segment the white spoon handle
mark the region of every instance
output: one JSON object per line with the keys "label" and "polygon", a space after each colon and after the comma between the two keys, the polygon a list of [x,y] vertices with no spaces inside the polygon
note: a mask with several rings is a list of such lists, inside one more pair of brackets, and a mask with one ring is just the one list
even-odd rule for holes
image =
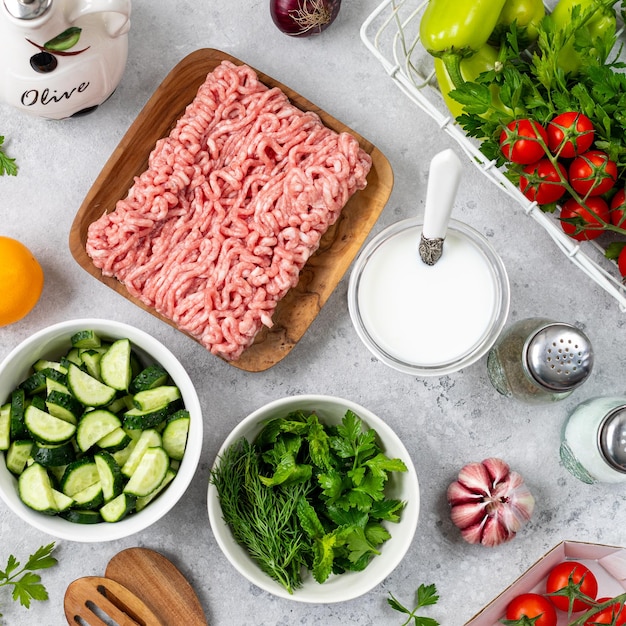
{"label": "white spoon handle", "polygon": [[435,155],[431,161],[429,175],[424,216],[423,235],[425,239],[441,239],[445,238],[451,213],[456,196],[461,176],[462,166],[460,159],[452,149],[446,149]]}

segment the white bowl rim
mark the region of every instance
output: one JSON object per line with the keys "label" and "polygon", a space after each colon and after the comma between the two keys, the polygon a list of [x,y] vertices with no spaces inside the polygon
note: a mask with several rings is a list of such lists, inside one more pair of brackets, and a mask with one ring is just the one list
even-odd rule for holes
{"label": "white bowl rim", "polygon": [[[365,424],[375,429],[380,439],[392,441],[409,470],[401,475],[407,489],[415,494],[413,500],[407,500],[400,523],[404,532],[403,545],[383,570],[374,560],[363,572],[350,572],[335,576],[322,584],[311,581],[311,591],[304,586],[291,594],[281,585],[269,577],[247,556],[247,562],[254,566],[247,569],[240,567],[229,551],[234,541],[228,527],[222,518],[217,490],[209,479],[207,505],[210,523],[216,542],[233,567],[251,583],[267,592],[284,599],[306,603],[321,603],[328,604],[352,600],[370,591],[384,580],[395,569],[406,554],[414,538],[419,517],[420,503],[419,483],[411,457],[403,443],[387,423],[368,409],[355,402],[337,396],[318,394],[303,394],[283,397],[265,404],[244,418],[229,434],[218,451],[212,469],[216,467],[219,459],[230,445],[242,437],[251,425],[266,413],[283,411],[295,404],[340,403],[345,409],[354,411]],[[364,582],[345,593],[332,587],[333,583],[353,577],[364,578]],[[383,546],[381,554],[374,559],[381,559],[385,549],[394,539],[393,528],[398,526],[390,525],[391,538]],[[245,548],[237,547],[243,553]]]}
{"label": "white bowl rim", "polygon": [[[16,479],[7,469],[4,462],[0,462],[0,497],[12,512],[33,527],[57,538],[77,542],[102,542],[120,539],[144,530],[167,514],[182,497],[192,480],[201,456],[203,424],[200,402],[191,379],[177,357],[162,343],[147,332],[123,322],[98,318],[83,318],[63,321],[40,329],[13,348],[0,364],[0,378],[24,349],[40,344],[46,338],[52,339],[67,335],[68,341],[71,333],[84,329],[91,329],[111,338],[127,336],[131,341],[133,346],[163,365],[163,359],[168,362],[166,369],[177,385],[189,390],[190,395],[185,394],[185,406],[192,416],[186,450],[176,477],[167,488],[167,497],[160,497],[141,511],[115,523],[81,524],[68,521],[58,516],[48,516],[29,509],[19,499],[16,488],[10,493],[4,487],[7,480],[16,483]],[[45,346],[38,352],[45,355]]]}

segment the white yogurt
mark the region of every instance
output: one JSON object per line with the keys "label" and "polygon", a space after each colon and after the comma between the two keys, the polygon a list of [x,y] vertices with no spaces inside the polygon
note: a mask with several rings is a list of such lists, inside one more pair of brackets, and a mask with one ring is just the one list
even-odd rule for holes
{"label": "white yogurt", "polygon": [[[368,257],[356,282],[356,304],[363,327],[371,339],[382,352],[404,363],[420,367],[433,367],[458,361],[477,349],[493,329],[494,321],[502,324],[502,292],[492,263],[477,243],[461,232],[451,229],[447,233],[441,258],[432,266],[427,265],[420,259],[418,249],[421,228],[417,225],[395,233],[383,240]],[[507,293],[504,319],[508,310],[508,280]]]}

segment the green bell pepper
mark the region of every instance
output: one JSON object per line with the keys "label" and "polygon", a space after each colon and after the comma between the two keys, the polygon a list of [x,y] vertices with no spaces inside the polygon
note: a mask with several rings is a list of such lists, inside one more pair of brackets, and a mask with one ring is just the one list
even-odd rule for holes
{"label": "green bell pepper", "polygon": [[[581,19],[581,28],[586,30],[592,46],[586,52],[586,56],[594,54],[593,45],[604,37],[614,35],[616,31],[616,17],[614,8],[615,0],[560,0],[550,15],[557,29],[565,29],[572,24],[572,11],[575,6],[579,7]],[[583,62],[581,55],[574,47],[575,36],[571,36],[565,43],[559,55],[558,60],[559,67],[568,75],[575,75],[579,70]]]}
{"label": "green bell pepper", "polygon": [[543,0],[506,0],[493,32],[488,41],[494,45],[500,44],[503,38],[509,30],[514,21],[518,31],[518,38],[521,47],[526,47],[535,41],[538,36],[538,28],[539,24],[546,14]]}
{"label": "green bell pepper", "polygon": [[463,82],[460,70],[460,63],[462,59],[473,55],[486,43],[494,29],[506,0],[429,0],[420,22],[420,37],[422,44],[429,54],[442,60],[454,85],[459,87]]}

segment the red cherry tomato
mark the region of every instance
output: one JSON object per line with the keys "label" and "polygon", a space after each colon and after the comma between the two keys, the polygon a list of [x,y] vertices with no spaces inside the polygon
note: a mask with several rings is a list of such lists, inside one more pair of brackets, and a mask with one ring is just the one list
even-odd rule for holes
{"label": "red cherry tomato", "polygon": [[[578,588],[580,592],[590,599],[595,600],[598,590],[598,584],[595,575],[584,565],[580,563],[572,561],[564,561],[554,567],[548,575],[546,583],[546,593],[551,594],[569,588]],[[550,599],[557,608],[564,611],[568,611],[570,603],[568,596],[564,595],[550,595]],[[576,612],[591,608],[592,605],[578,598],[573,601],[573,611]]]}
{"label": "red cherry tomato", "polygon": [[530,164],[535,162],[545,156],[545,150],[544,146],[547,146],[548,140],[546,131],[539,123],[528,119],[521,119],[510,122],[500,135],[500,147],[502,152],[506,159],[518,164]]}
{"label": "red cherry tomato", "polygon": [[626,222],[624,222],[624,218],[626,209],[626,191],[622,188],[615,194],[611,202],[610,209],[611,223],[616,226],[623,228],[626,228]]}
{"label": "red cherry tomato", "polygon": [[548,144],[551,153],[562,158],[572,158],[589,150],[593,143],[595,136],[594,126],[591,120],[585,115],[579,112],[572,111],[560,114],[551,120],[547,126]]}
{"label": "red cherry tomato", "polygon": [[538,620],[531,622],[536,626],[556,626],[557,622],[557,614],[554,606],[550,600],[544,596],[534,593],[525,593],[514,598],[508,605],[506,611],[506,619],[511,620],[518,620],[525,616],[530,619],[538,617]]}
{"label": "red cherry tomato", "polygon": [[[626,626],[626,607],[618,602],[596,613],[585,621],[584,626],[593,626],[596,624],[609,624],[613,626]],[[598,603],[604,603],[612,598],[604,597],[597,600]]]}
{"label": "red cherry tomato", "polygon": [[574,239],[581,241],[594,239],[598,237],[604,232],[603,228],[604,224],[610,222],[610,212],[607,204],[601,197],[589,197],[585,202],[585,207],[578,203],[575,199],[571,198],[564,203],[560,214],[561,226],[564,232]]}
{"label": "red cherry tomato", "polygon": [[613,187],[617,179],[617,166],[615,162],[609,159],[608,155],[604,152],[597,150],[590,150],[575,158],[570,165],[569,170],[569,181],[573,189],[582,196],[596,196],[604,194]]}
{"label": "red cherry tomato", "polygon": [[544,158],[539,161],[524,167],[523,171],[525,175],[521,175],[519,184],[521,192],[531,201],[535,201],[540,205],[550,204],[559,200],[564,194],[566,189],[563,185],[563,181],[567,180],[567,173],[562,164],[558,163],[558,169],[554,166],[548,158]]}

